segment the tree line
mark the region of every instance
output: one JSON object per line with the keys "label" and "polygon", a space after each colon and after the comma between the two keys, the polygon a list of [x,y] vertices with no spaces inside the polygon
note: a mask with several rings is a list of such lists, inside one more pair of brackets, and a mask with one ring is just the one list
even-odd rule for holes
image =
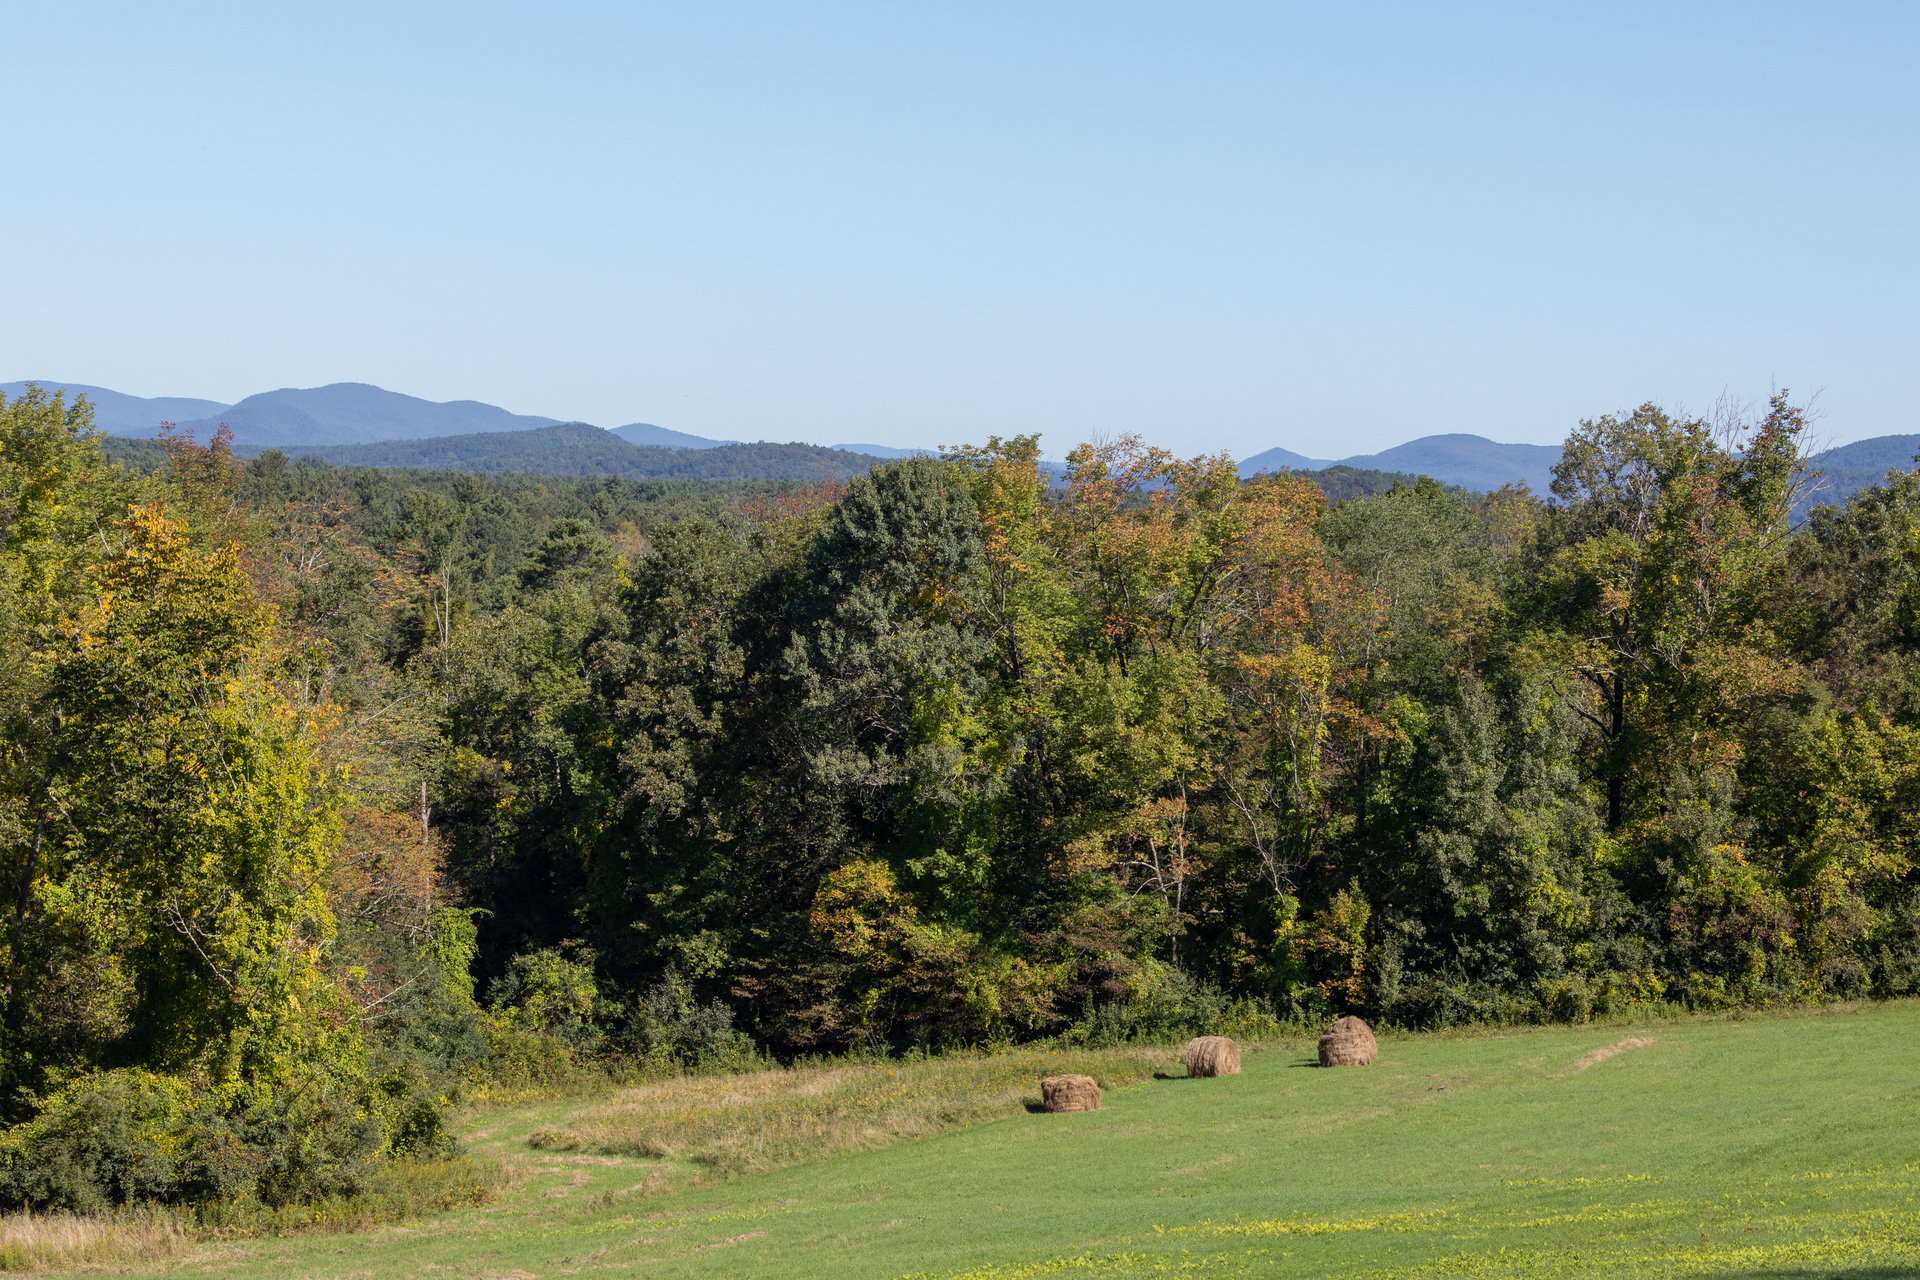
{"label": "tree line", "polygon": [[[702,484],[338,469],[172,438],[166,468],[147,474],[108,461],[86,406],[33,392],[0,407],[7,741],[0,785],[6,916],[0,1058],[5,1196],[18,1203],[337,1194],[385,1157],[445,1150],[444,1107],[463,1090],[595,1063],[664,1071],[800,1054],[1181,1033],[1235,1018],[1313,1023],[1347,1011],[1402,1025],[1581,1019],[1643,1005],[1700,1008],[1906,994],[1920,973],[1913,820],[1920,761],[1920,476],[1903,471],[1793,525],[1807,482],[1804,414],[1782,393],[1754,420],[1687,420],[1650,405],[1577,424],[1549,493],[1466,493],[1423,480],[1337,501],[1302,475],[1240,479],[1227,456],[1180,459],[1130,438],[1074,450],[1056,486],[1028,436],[883,465],[843,482]],[[88,1118],[112,1114],[134,1155],[84,1155]]]}

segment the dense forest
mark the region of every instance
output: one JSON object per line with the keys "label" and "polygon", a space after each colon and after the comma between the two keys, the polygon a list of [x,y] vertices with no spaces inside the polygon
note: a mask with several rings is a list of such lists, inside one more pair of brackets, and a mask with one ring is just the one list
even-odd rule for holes
{"label": "dense forest", "polygon": [[[485,474],[520,473],[560,476],[615,476],[640,479],[735,480],[745,479],[844,480],[867,469],[879,458],[808,444],[743,443],[696,449],[635,445],[607,430],[578,422],[540,428],[352,444],[286,447],[283,451],[235,446],[233,453],[243,459],[269,452],[363,468],[451,469]],[[148,469],[165,464],[166,448],[160,439],[109,437],[108,456]]]}
{"label": "dense forest", "polygon": [[1920,757],[1920,474],[1902,471],[1795,526],[1805,417],[1781,394],[1756,421],[1683,420],[1650,406],[1577,424],[1549,495],[1453,491],[1426,480],[1338,495],[1286,472],[1242,482],[1226,456],[1182,460],[1129,438],[1072,452],[1063,486],[1049,483],[1031,436],[882,465],[843,482],[722,484],[340,468],[174,438],[156,472],[109,461],[85,407],[33,392],[0,406],[7,743],[0,792],[7,911],[0,1006],[0,1196],[34,1205],[249,1195],[275,1201],[350,1191],[371,1160],[444,1149],[443,1109],[464,1089],[597,1063],[665,1071],[803,1054],[1189,1032],[1233,1016],[1313,1023],[1347,1010],[1399,1025],[1582,1019],[1644,1005],[1701,1008],[1902,994],[1920,982],[1920,907],[1912,864]]}
{"label": "dense forest", "polygon": [[[658,479],[720,481],[781,479],[791,481],[845,480],[866,470],[881,459],[812,445],[739,444],[700,449],[633,446],[597,428],[567,424],[549,429],[289,450],[233,448],[236,458],[265,458],[260,466],[277,470],[285,459],[374,471],[404,470],[417,482],[433,471],[514,476],[614,476],[635,480]],[[1336,465],[1319,471],[1297,472],[1315,482],[1333,503],[1350,496],[1373,495],[1416,480],[1413,475]],[[106,456],[144,473],[165,469],[172,459],[164,438],[106,437]],[[1058,463],[1042,463],[1043,471],[1056,487],[1064,483],[1065,471]],[[439,476],[431,482],[444,487],[449,479]]]}
{"label": "dense forest", "polygon": [[337,464],[381,468],[395,467],[450,468],[483,473],[523,472],[556,475],[611,475],[639,478],[844,480],[867,469],[879,459],[820,446],[797,443],[737,443],[702,449],[681,449],[633,444],[611,432],[583,423],[566,423],[544,428],[362,444],[287,448],[289,455],[317,457]]}

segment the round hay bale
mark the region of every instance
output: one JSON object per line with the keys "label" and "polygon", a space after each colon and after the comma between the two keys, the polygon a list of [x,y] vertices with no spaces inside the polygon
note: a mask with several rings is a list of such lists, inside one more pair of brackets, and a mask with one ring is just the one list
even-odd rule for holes
{"label": "round hay bale", "polygon": [[1093,1078],[1085,1075],[1063,1075],[1043,1079],[1041,1086],[1045,1110],[1050,1113],[1099,1110],[1101,1103],[1101,1092]]}
{"label": "round hay bale", "polygon": [[1378,1049],[1376,1039],[1367,1024],[1357,1016],[1347,1016],[1336,1021],[1333,1026],[1318,1042],[1319,1061],[1323,1067],[1353,1065],[1370,1065],[1377,1055]]}
{"label": "round hay bale", "polygon": [[1190,1078],[1214,1077],[1241,1073],[1241,1067],[1238,1046],[1232,1039],[1220,1036],[1203,1036],[1192,1039],[1186,1049],[1185,1058],[1187,1074]]}

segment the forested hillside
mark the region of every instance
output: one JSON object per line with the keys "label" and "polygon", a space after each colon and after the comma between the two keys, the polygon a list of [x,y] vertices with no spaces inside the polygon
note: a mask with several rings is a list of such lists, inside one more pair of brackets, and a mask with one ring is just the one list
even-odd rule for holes
{"label": "forested hillside", "polygon": [[[387,1154],[436,1149],[446,1100],[488,1081],[540,1079],[572,1062],[617,1060],[647,1071],[773,1054],[1164,1034],[1200,1027],[1223,1010],[1312,1023],[1344,1010],[1403,1025],[1564,1019],[1666,1001],[1700,1008],[1906,993],[1920,976],[1914,849],[1920,750],[1920,474],[1903,473],[1791,528],[1803,417],[1783,396],[1734,439],[1651,407],[1578,425],[1545,494],[1467,494],[1424,481],[1338,502],[1297,474],[1241,481],[1228,457],[1181,460],[1130,439],[1073,451],[1064,489],[1049,487],[1032,437],[886,464],[842,482],[729,486],[363,470],[171,442],[168,467],[146,476],[106,461],[85,409],[32,393],[0,407],[8,743],[0,787],[7,911],[0,1098],[10,1120],[0,1190],[15,1204],[246,1194],[291,1200],[346,1189]],[[110,1113],[140,1152],[101,1174],[72,1136]]]}
{"label": "forested hillside", "polygon": [[[1320,471],[1301,471],[1294,473],[1313,482],[1333,504],[1351,497],[1379,495],[1419,480],[1415,475],[1332,466]],[[523,455],[524,471],[501,470],[486,473],[499,478],[494,483],[516,492],[525,487],[518,482],[530,477],[585,477],[619,474],[637,486],[634,491],[654,491],[648,479],[623,472],[597,471],[573,455],[559,454],[559,466],[549,470],[550,458]],[[770,469],[775,474],[750,481],[685,478],[669,482],[696,488],[712,486],[716,492],[735,492],[743,483],[754,489],[795,481],[790,472],[798,470],[802,482],[815,470],[816,459],[805,455],[778,455]],[[103,445],[108,458],[143,473],[165,469],[171,456],[164,441],[106,436]],[[374,473],[362,480],[347,476],[345,484],[423,484],[429,475],[438,476],[434,482],[444,488],[459,471],[453,468],[393,467],[364,467],[350,462],[337,464],[349,470]],[[334,467],[321,453],[298,454],[298,469],[310,478],[302,483],[320,483],[312,474]],[[273,473],[288,460],[280,451],[254,451],[254,470]],[[1047,483],[1056,488],[1064,484],[1065,472],[1058,464],[1041,464]],[[779,465],[782,457],[791,462],[797,456],[800,466],[791,468]],[[570,486],[542,481],[549,489],[564,490]],[[859,468],[850,465],[846,474],[855,474]]]}
{"label": "forested hillside", "polygon": [[343,466],[449,468],[486,473],[523,472],[551,475],[608,475],[663,479],[844,479],[871,466],[876,459],[806,444],[726,444],[702,449],[636,445],[611,432],[582,423],[568,423],[543,428],[352,445],[288,448],[289,455],[317,457]]}

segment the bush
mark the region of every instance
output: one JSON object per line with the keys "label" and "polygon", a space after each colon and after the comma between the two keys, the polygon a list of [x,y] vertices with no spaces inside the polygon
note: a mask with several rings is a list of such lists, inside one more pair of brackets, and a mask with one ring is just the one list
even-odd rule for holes
{"label": "bush", "polygon": [[446,1125],[446,1098],[437,1095],[419,1062],[400,1061],[376,1082],[373,1095],[382,1130],[386,1133],[386,1150],[389,1155],[420,1160],[447,1158],[459,1153],[459,1143]]}
{"label": "bush", "polygon": [[617,1008],[602,999],[594,976],[591,951],[583,952],[580,960],[569,959],[559,950],[551,948],[513,957],[506,974],[494,981],[489,990],[490,1008],[480,1017],[487,1048],[486,1062],[469,1063],[465,1069],[467,1080],[476,1085],[555,1087],[580,1073],[582,1061],[599,1053],[606,1041],[598,1021]]}
{"label": "bush", "polygon": [[1895,998],[1920,994],[1920,893],[1912,893],[1894,902],[1880,925],[1857,944],[1873,995],[1877,998]]}
{"label": "bush", "polygon": [[1069,1043],[1098,1047],[1137,1043],[1172,1043],[1200,1035],[1221,1034],[1250,1039],[1278,1034],[1287,1030],[1263,1002],[1243,998],[1235,999],[1177,969],[1164,968],[1156,975],[1158,979],[1128,1000],[1098,1004],[1061,1037]]}
{"label": "bush", "polygon": [[355,921],[342,929],[339,950],[369,967],[396,975],[412,974],[378,1005],[367,1022],[369,1057],[376,1072],[400,1073],[418,1081],[415,1092],[430,1094],[453,1093],[470,1068],[487,1060],[490,1048],[483,1029],[483,1013],[475,1002],[469,966],[474,955],[476,932],[469,911],[441,909],[430,913],[428,939],[422,946],[392,931],[385,933]]}
{"label": "bush", "polygon": [[751,1038],[733,1029],[733,1011],[716,998],[701,1006],[676,970],[669,968],[662,981],[650,988],[639,1002],[633,1025],[637,1052],[650,1066],[682,1068],[745,1066],[756,1057]]}
{"label": "bush", "polygon": [[[140,1200],[167,1200],[178,1189],[188,1142],[183,1131],[194,1102],[184,1081],[135,1069],[84,1078],[55,1094],[35,1119],[14,1127],[0,1141],[0,1193],[8,1204],[37,1209],[64,1208],[87,1212]],[[219,1145],[214,1143],[215,1169],[219,1168]]]}
{"label": "bush", "polygon": [[528,1026],[507,1013],[489,1012],[483,1016],[482,1027],[489,1054],[484,1062],[469,1064],[466,1070],[467,1083],[483,1093],[496,1086],[546,1088],[556,1087],[581,1073],[582,1068],[575,1059],[573,1047],[566,1041]]}
{"label": "bush", "polygon": [[1572,1024],[1584,1023],[1589,1020],[1595,1006],[1595,997],[1585,977],[1579,974],[1569,974],[1556,979],[1541,981],[1538,985],[1539,1003],[1544,1020]]}
{"label": "bush", "polygon": [[91,1212],[141,1202],[180,1205],[249,1202],[278,1206],[360,1195],[390,1152],[442,1154],[453,1147],[435,1106],[413,1093],[414,1080],[396,1078],[359,1097],[315,1079],[304,1089],[289,1088],[269,1102],[246,1104],[193,1088],[192,1082],[135,1068],[83,1076],[47,1099],[35,1117],[0,1136],[0,1202],[17,1207]]}
{"label": "bush", "polygon": [[506,974],[492,984],[488,996],[496,1022],[504,1019],[522,1032],[566,1045],[575,1054],[588,1054],[598,1049],[604,1039],[594,1017],[603,1010],[589,951],[581,960],[569,960],[560,950],[551,948],[513,957]]}

